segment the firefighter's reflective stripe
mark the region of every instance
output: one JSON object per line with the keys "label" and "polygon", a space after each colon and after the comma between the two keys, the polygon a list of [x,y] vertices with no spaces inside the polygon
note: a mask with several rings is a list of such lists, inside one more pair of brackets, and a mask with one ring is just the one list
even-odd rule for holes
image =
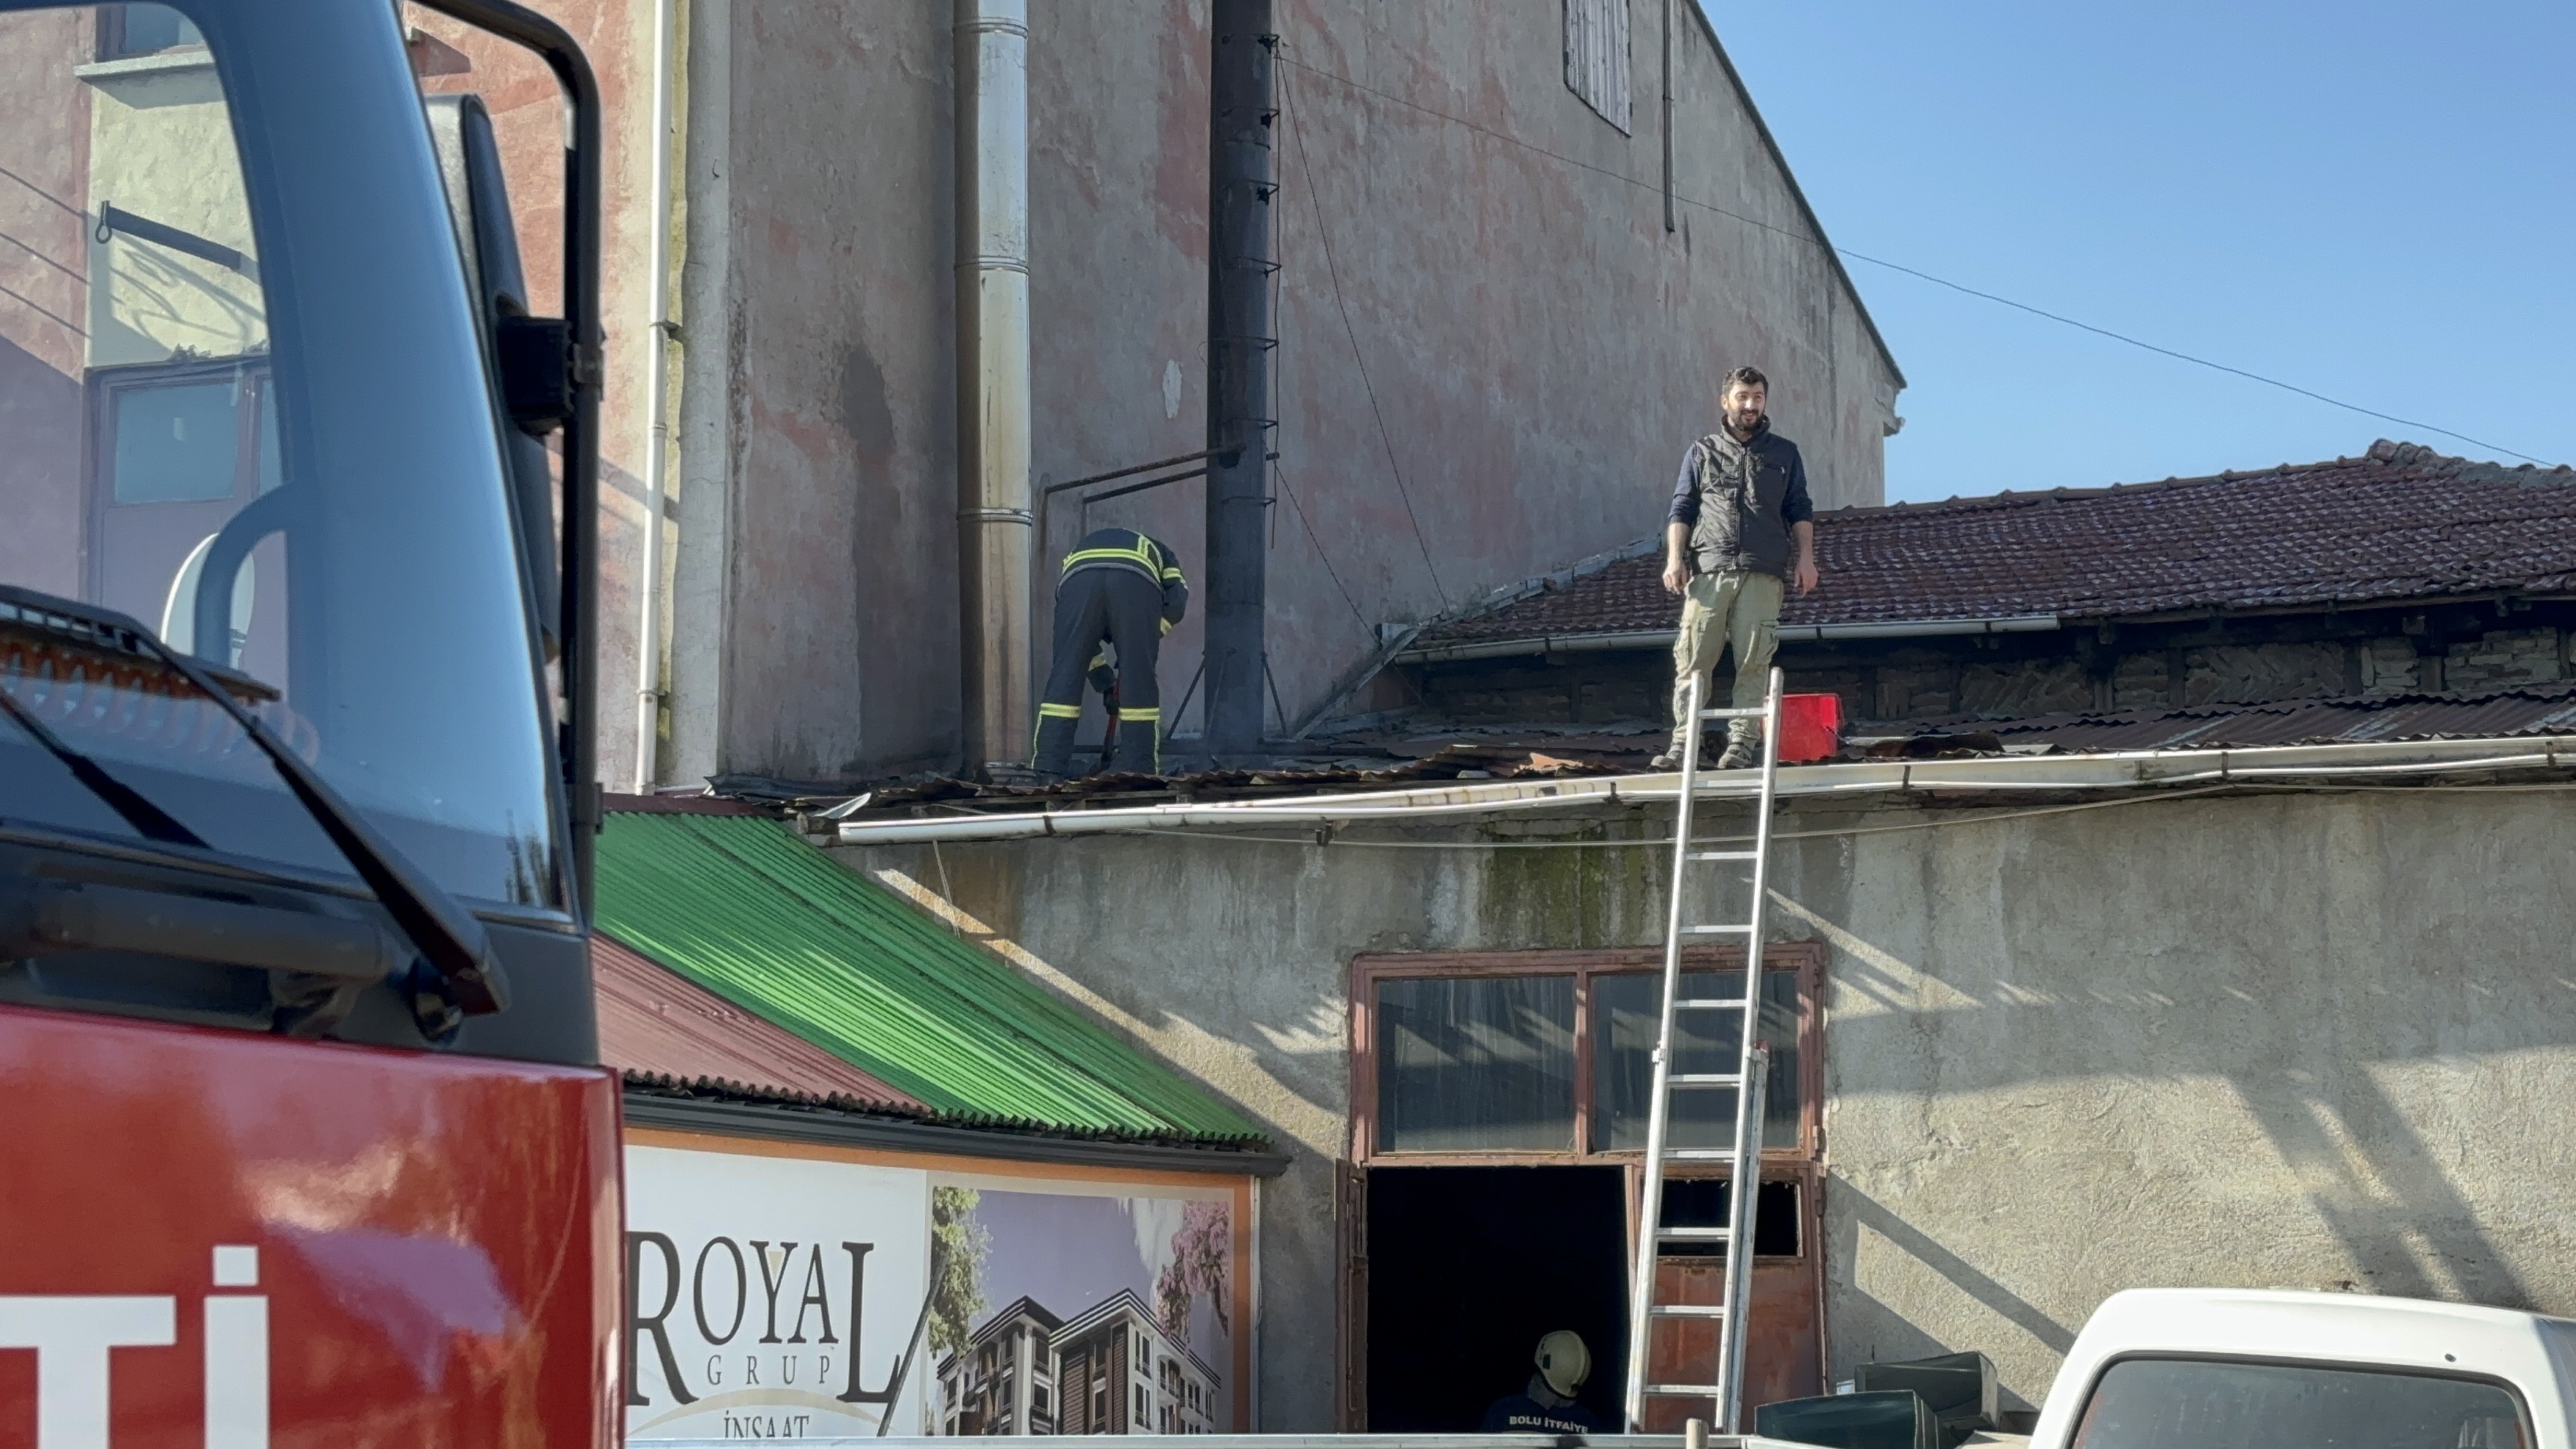
{"label": "firefighter's reflective stripe", "polygon": [[1082,707],[1078,704],[1042,703],[1039,707],[1040,717],[1053,717],[1079,720]]}
{"label": "firefighter's reflective stripe", "polygon": [[1118,717],[1122,722],[1137,721],[1150,721],[1159,722],[1160,714],[1158,706],[1138,708],[1121,708],[1118,712]]}
{"label": "firefighter's reflective stripe", "polygon": [[1101,548],[1079,549],[1064,556],[1063,572],[1068,573],[1086,563],[1108,563],[1133,564],[1142,568],[1150,576],[1162,581],[1169,581],[1181,577],[1181,571],[1167,563],[1151,540],[1140,537],[1134,548]]}

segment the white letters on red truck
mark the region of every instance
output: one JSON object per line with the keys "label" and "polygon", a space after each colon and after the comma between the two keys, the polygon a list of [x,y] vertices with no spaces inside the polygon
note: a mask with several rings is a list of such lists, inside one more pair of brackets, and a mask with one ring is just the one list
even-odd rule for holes
{"label": "white letters on red truck", "polygon": [[[118,1349],[169,1348],[175,1344],[175,1296],[0,1295],[0,1351],[31,1350],[36,1353],[35,1449],[109,1449],[112,1352]],[[261,1294],[212,1293],[204,1301],[204,1449],[266,1449],[268,1442],[268,1354],[267,1297]],[[225,1245],[214,1248],[212,1279],[216,1288],[256,1288],[258,1279],[257,1247]]]}

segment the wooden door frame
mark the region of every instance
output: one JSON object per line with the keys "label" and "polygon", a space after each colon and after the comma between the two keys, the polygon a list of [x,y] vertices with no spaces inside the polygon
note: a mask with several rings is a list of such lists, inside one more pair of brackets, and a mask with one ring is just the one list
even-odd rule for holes
{"label": "wooden door frame", "polygon": [[[1367,1175],[1373,1168],[1576,1165],[1621,1167],[1630,1277],[1633,1273],[1643,1156],[1641,1149],[1594,1149],[1591,1140],[1593,1109],[1592,977],[1661,970],[1661,947],[1589,949],[1362,953],[1351,958],[1345,983],[1350,1035],[1348,1157],[1335,1162],[1339,1297],[1339,1414],[1345,1432],[1364,1430],[1367,1404]],[[1378,1149],[1375,986],[1386,979],[1574,975],[1575,1121],[1572,1150],[1448,1151],[1382,1151]],[[1822,1319],[1825,1291],[1822,989],[1829,948],[1819,939],[1768,943],[1762,953],[1763,974],[1795,973],[1800,1117],[1797,1142],[1763,1149],[1759,1168],[1763,1182],[1794,1182],[1799,1186],[1801,1255],[1808,1266],[1819,1312],[1818,1380],[1830,1380]],[[1743,946],[1685,947],[1682,964],[1686,971],[1743,970],[1747,956]],[[1678,1179],[1719,1176],[1704,1169],[1684,1168],[1667,1174]],[[1800,1259],[1758,1258],[1773,1265]],[[1758,996],[1758,983],[1748,983],[1748,994]]]}

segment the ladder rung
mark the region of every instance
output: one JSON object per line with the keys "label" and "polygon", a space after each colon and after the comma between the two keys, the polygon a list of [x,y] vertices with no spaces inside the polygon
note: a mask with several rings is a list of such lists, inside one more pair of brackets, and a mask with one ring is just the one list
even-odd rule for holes
{"label": "ladder rung", "polygon": [[1743,1080],[1742,1074],[1724,1073],[1668,1074],[1666,1086],[1674,1088],[1706,1088],[1740,1086]]}
{"label": "ladder rung", "polygon": [[1732,1148],[1680,1148],[1666,1150],[1663,1155],[1667,1161],[1733,1161],[1736,1154]]}
{"label": "ladder rung", "polygon": [[1731,1239],[1731,1229],[1723,1226],[1685,1226],[1679,1227],[1659,1228],[1656,1233],[1657,1240],[1679,1242],[1723,1242]]}
{"label": "ladder rung", "polygon": [[1720,1305],[1650,1305],[1649,1312],[1652,1317],[1684,1319],[1723,1319],[1727,1311]]}
{"label": "ladder rung", "polygon": [[1714,1398],[1723,1392],[1722,1386],[1712,1385],[1675,1384],[1648,1384],[1643,1386],[1643,1393],[1653,1396],[1680,1397],[1703,1397]]}
{"label": "ladder rung", "polygon": [[1748,934],[1752,929],[1751,924],[1706,924],[1683,926],[1683,931],[1688,934]]}
{"label": "ladder rung", "polygon": [[1764,718],[1768,711],[1762,706],[1737,708],[1714,708],[1701,711],[1701,718],[1708,719]]}
{"label": "ladder rung", "polygon": [[1680,998],[1673,1003],[1677,1010],[1740,1010],[1744,1005],[1744,998]]}
{"label": "ladder rung", "polygon": [[1748,861],[1758,858],[1759,852],[1747,850],[1741,851],[1710,851],[1689,853],[1687,859],[1697,862]]}

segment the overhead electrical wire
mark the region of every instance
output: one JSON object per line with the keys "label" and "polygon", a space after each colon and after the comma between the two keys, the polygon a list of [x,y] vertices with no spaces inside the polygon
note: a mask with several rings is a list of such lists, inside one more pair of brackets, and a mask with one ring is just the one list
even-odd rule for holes
{"label": "overhead electrical wire", "polygon": [[[1272,474],[1279,494],[1285,496],[1332,584],[1345,602],[1362,632],[1374,638],[1377,631],[1347,587],[1285,473],[1283,445],[1272,452]],[[1284,208],[1278,219],[1273,248],[1276,262],[1270,277],[1273,334],[1284,333],[1284,313],[1281,306],[1287,269],[1287,217]],[[1279,401],[1284,370],[1279,359],[1291,353],[1284,348],[1274,356],[1269,372],[1271,391],[1269,411],[1273,427],[1285,434],[1284,413]],[[1276,546],[1276,510],[1272,511],[1272,547]]]}
{"label": "overhead electrical wire", "polygon": [[[1451,600],[1429,549],[1426,536],[1400,468],[1384,416],[1373,387],[1340,284],[1330,234],[1313,181],[1301,130],[1295,120],[1292,83],[1282,76],[1281,92],[1302,178],[1313,210],[1337,310],[1353,351],[1356,369],[1371,407],[1395,484],[1430,578],[1445,608]],[[1277,58],[1290,65],[1299,65],[1286,57],[1282,46]]]}
{"label": "overhead electrical wire", "polygon": [[[1939,286],[2157,354],[2274,387],[2357,414],[2448,437],[2543,467],[2550,465],[2543,459],[2453,430],[2364,407],[2286,381],[2166,347],[1897,263],[1834,245],[1820,237],[1673,191],[1675,201],[1858,261],[1893,270]],[[1283,64],[1559,162],[1662,195],[1663,186],[1577,158],[1293,58],[1282,45],[1277,59]]]}
{"label": "overhead electrical wire", "polygon": [[1303,509],[1294,489],[1285,476],[1285,468],[1277,468],[1276,472],[1282,492],[1288,499],[1328,576],[1364,632],[1374,633],[1373,627],[1349,590],[1344,584]]}

